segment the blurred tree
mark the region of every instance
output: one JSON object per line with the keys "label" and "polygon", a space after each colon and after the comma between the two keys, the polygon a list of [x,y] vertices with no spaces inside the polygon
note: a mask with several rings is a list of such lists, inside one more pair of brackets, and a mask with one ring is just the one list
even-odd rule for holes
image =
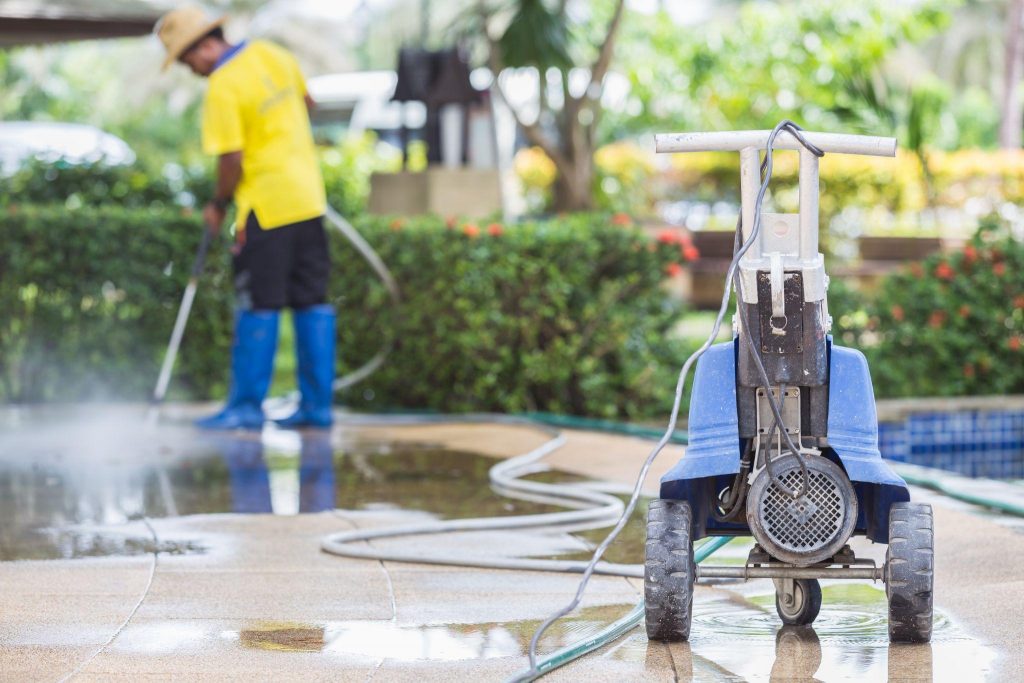
{"label": "blurred tree", "polygon": [[[499,5],[480,0],[477,7],[477,34],[485,38],[486,61],[495,77],[494,89],[511,110],[529,142],[542,149],[555,164],[557,174],[553,191],[553,208],[557,211],[578,211],[593,208],[595,171],[594,157],[603,110],[602,95],[625,13],[625,0],[575,4],[569,0],[517,0]],[[506,68],[531,68],[537,71],[537,115],[531,116],[515,105],[504,90],[501,75]],[[554,78],[561,84],[560,93],[553,97],[549,85]]]}
{"label": "blurred tree", "polygon": [[[656,14],[628,25],[619,62],[631,80],[631,101],[615,124],[635,130],[769,127],[785,116],[815,128],[832,129],[862,117],[850,113],[873,108],[858,88],[865,79],[876,79],[887,59],[903,46],[918,44],[947,25],[950,17],[939,2],[928,0],[911,6],[879,0],[845,1],[812,0],[796,3],[743,3],[735,13],[686,32],[664,14]],[[905,74],[904,80],[912,82],[917,74]]]}
{"label": "blurred tree", "polygon": [[1022,40],[1022,21],[1024,21],[1024,0],[1010,0],[1006,12],[1005,62],[1003,69],[1003,87],[999,138],[1000,146],[1005,149],[1019,149],[1021,145],[1024,110],[1021,99],[1020,86],[1022,67],[1022,55],[1024,55],[1024,40]]}

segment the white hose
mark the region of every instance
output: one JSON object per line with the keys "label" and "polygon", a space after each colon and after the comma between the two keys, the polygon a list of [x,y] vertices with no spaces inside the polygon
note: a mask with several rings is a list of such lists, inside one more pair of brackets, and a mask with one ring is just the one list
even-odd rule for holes
{"label": "white hose", "polygon": [[[343,532],[329,535],[322,540],[321,548],[328,553],[345,557],[404,562],[499,569],[582,573],[587,566],[587,562],[516,558],[485,558],[381,549],[360,545],[367,541],[415,535],[427,535],[456,532],[537,529],[562,532],[577,531],[607,527],[619,519],[624,508],[623,502],[617,497],[580,484],[555,484],[524,480],[525,476],[548,469],[538,462],[565,444],[565,436],[558,435],[528,453],[498,463],[489,470],[489,478],[493,488],[502,495],[523,500],[558,505],[575,509],[560,512],[500,517],[458,519],[406,525],[383,529]],[[594,571],[599,574],[643,578],[643,566],[601,562]],[[520,425],[520,420],[502,420]]]}
{"label": "white hose", "polygon": [[[385,285],[393,304],[397,306],[401,301],[400,291],[394,277],[376,252],[344,217],[328,205],[325,214],[327,219],[353,246],[367,262]],[[350,387],[362,381],[371,375],[383,364],[393,347],[393,337],[389,334],[381,350],[361,367],[346,375],[335,380],[332,388],[337,391]]]}

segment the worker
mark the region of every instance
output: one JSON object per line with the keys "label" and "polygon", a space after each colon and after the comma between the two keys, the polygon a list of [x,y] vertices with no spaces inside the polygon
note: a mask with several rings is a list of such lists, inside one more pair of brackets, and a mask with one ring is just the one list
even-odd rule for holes
{"label": "worker", "polygon": [[309,112],[314,105],[295,57],[281,47],[261,39],[230,44],[222,31],[223,18],[214,19],[198,6],[187,5],[165,14],[155,29],[166,50],[165,70],[178,61],[209,82],[203,105],[201,133],[203,152],[217,157],[217,175],[214,196],[201,213],[206,227],[216,236],[232,201],[236,210],[236,237],[232,252],[236,302],[230,388],[226,406],[218,414],[196,421],[199,427],[210,429],[261,429],[264,423],[262,404],[270,384],[277,341],[279,312],[284,306],[293,309],[300,403],[295,413],[277,423],[285,427],[330,427],[335,354],[335,312],[326,299],[330,262],[323,220],[326,208],[325,191],[312,136]]}

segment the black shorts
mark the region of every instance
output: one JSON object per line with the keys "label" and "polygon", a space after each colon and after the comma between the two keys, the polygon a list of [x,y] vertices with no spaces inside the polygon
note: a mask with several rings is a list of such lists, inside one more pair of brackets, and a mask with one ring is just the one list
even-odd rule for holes
{"label": "black shorts", "polygon": [[254,213],[250,211],[245,228],[245,243],[233,260],[234,278],[238,307],[244,310],[276,310],[286,307],[301,309],[326,303],[330,259],[326,237],[321,217],[266,230],[260,227]]}

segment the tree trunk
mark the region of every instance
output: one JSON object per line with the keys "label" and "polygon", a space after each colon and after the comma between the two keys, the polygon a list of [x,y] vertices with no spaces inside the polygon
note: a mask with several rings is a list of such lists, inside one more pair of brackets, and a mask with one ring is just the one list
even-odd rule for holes
{"label": "tree trunk", "polygon": [[1007,12],[1007,27],[1005,51],[1003,99],[1001,103],[999,141],[1001,147],[1005,149],[1020,149],[1022,142],[1022,126],[1024,126],[1024,108],[1021,101],[1019,85],[1020,85],[1022,65],[1022,19],[1024,19],[1024,0],[1011,0]]}
{"label": "tree trunk", "polygon": [[567,212],[589,211],[594,209],[592,186],[592,172],[584,173],[580,167],[584,164],[579,164],[575,171],[564,172],[560,170],[556,178],[553,189],[552,208],[557,213]]}
{"label": "tree trunk", "polygon": [[553,189],[553,209],[558,212],[590,211],[594,209],[594,196],[593,187],[595,178],[594,151],[584,136],[574,135],[580,132],[573,126],[568,126],[569,130],[563,130],[566,150],[565,162],[557,165],[557,174]]}

